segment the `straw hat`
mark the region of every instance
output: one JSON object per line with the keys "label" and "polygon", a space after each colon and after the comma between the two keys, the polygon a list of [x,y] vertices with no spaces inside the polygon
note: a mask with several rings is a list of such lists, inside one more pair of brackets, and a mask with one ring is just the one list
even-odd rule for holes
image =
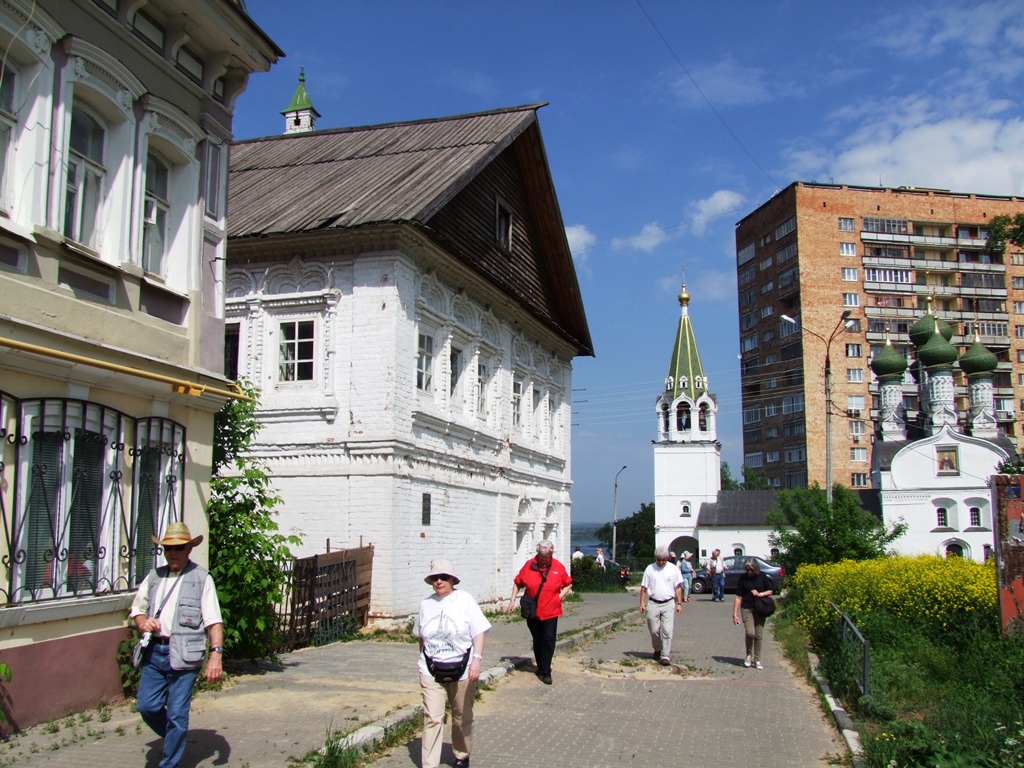
{"label": "straw hat", "polygon": [[172,522],[167,527],[163,538],[159,539],[154,535],[151,536],[152,541],[159,546],[167,546],[186,545],[197,546],[203,541],[204,537],[202,534],[193,538],[187,525],[183,522]]}
{"label": "straw hat", "polygon": [[445,575],[451,577],[453,585],[459,584],[460,580],[455,573],[454,567],[450,561],[446,559],[432,561],[431,565],[431,569],[424,579],[425,583],[429,584],[433,584],[433,577],[437,575]]}
{"label": "straw hat", "polygon": [[692,553],[684,550],[681,555],[683,559],[688,560],[692,555]]}

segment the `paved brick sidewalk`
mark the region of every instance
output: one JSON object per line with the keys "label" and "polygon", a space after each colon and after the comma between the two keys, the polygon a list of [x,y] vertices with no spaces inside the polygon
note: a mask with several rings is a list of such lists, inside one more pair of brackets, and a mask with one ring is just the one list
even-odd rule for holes
{"label": "paved brick sidewalk", "polygon": [[[263,665],[256,674],[239,675],[221,692],[201,694],[194,698],[188,747],[182,768],[219,765],[277,768],[293,756],[301,756],[322,745],[329,727],[347,732],[403,707],[420,703],[415,645],[402,643],[354,642],[307,649],[284,655],[279,666]],[[16,760],[16,765],[87,768],[156,768],[160,742],[128,706],[111,709],[104,723],[96,711],[57,722],[58,732],[48,734],[46,726],[35,726],[0,747],[0,766]],[[636,595],[635,594],[587,595],[583,603],[570,603],[560,625],[560,635],[584,629],[636,606]],[[495,617],[485,651],[485,666],[496,665],[501,657],[529,655],[530,639],[524,621]]]}
{"label": "paved brick sidewalk", "polygon": [[[543,686],[532,675],[516,673],[486,694],[475,710],[477,721],[472,762],[474,768],[537,764],[574,768],[603,768],[628,764],[639,766],[686,764],[694,767],[736,765],[746,768],[799,768],[828,765],[828,755],[846,754],[834,726],[824,716],[811,687],[788,671],[774,642],[766,642],[765,671],[744,669],[742,629],[732,626],[731,597],[722,605],[701,597],[687,605],[677,623],[672,658],[676,666],[668,669],[653,662],[646,626],[639,623],[611,633],[573,651],[555,655],[554,686]],[[420,742],[418,737],[374,764],[376,768],[410,768],[418,765]],[[444,758],[448,761],[453,757],[446,742]]]}

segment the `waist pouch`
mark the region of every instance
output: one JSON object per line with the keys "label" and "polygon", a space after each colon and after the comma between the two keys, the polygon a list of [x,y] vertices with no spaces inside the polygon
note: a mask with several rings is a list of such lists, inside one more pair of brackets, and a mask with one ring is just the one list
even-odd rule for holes
{"label": "waist pouch", "polygon": [[461,660],[444,662],[436,662],[423,652],[428,671],[438,683],[443,683],[458,682],[465,672],[468,665],[472,649],[468,649],[465,653]]}

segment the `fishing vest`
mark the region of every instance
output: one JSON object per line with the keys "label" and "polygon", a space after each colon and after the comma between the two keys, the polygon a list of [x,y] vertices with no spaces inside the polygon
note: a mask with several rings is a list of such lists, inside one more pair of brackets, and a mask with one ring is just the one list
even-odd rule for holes
{"label": "fishing vest", "polygon": [[[206,653],[206,635],[202,617],[202,595],[208,572],[193,562],[189,561],[180,577],[176,590],[175,625],[165,629],[169,631],[169,660],[171,668],[177,670],[196,669],[202,666]],[[157,588],[161,579],[169,578],[169,567],[165,565],[154,569],[158,578],[149,579],[149,605],[154,607]]]}

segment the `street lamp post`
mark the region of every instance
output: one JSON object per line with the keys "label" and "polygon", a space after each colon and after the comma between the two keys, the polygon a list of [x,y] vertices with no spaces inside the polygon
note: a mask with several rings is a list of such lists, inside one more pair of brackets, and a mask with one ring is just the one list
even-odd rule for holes
{"label": "street lamp post", "polygon": [[613,508],[613,530],[612,553],[612,561],[617,562],[617,504],[618,482],[618,476],[628,467],[624,464],[621,469],[616,473],[614,483]]}
{"label": "street lamp post", "polygon": [[832,435],[832,414],[833,410],[832,397],[830,348],[831,344],[841,329],[845,330],[852,310],[845,309],[832,332],[827,339],[819,334],[799,323],[793,318],[785,314],[781,315],[781,319],[797,326],[799,330],[810,334],[824,342],[826,351],[824,366],[825,388],[826,443],[826,501],[831,507],[833,496],[833,458]]}

